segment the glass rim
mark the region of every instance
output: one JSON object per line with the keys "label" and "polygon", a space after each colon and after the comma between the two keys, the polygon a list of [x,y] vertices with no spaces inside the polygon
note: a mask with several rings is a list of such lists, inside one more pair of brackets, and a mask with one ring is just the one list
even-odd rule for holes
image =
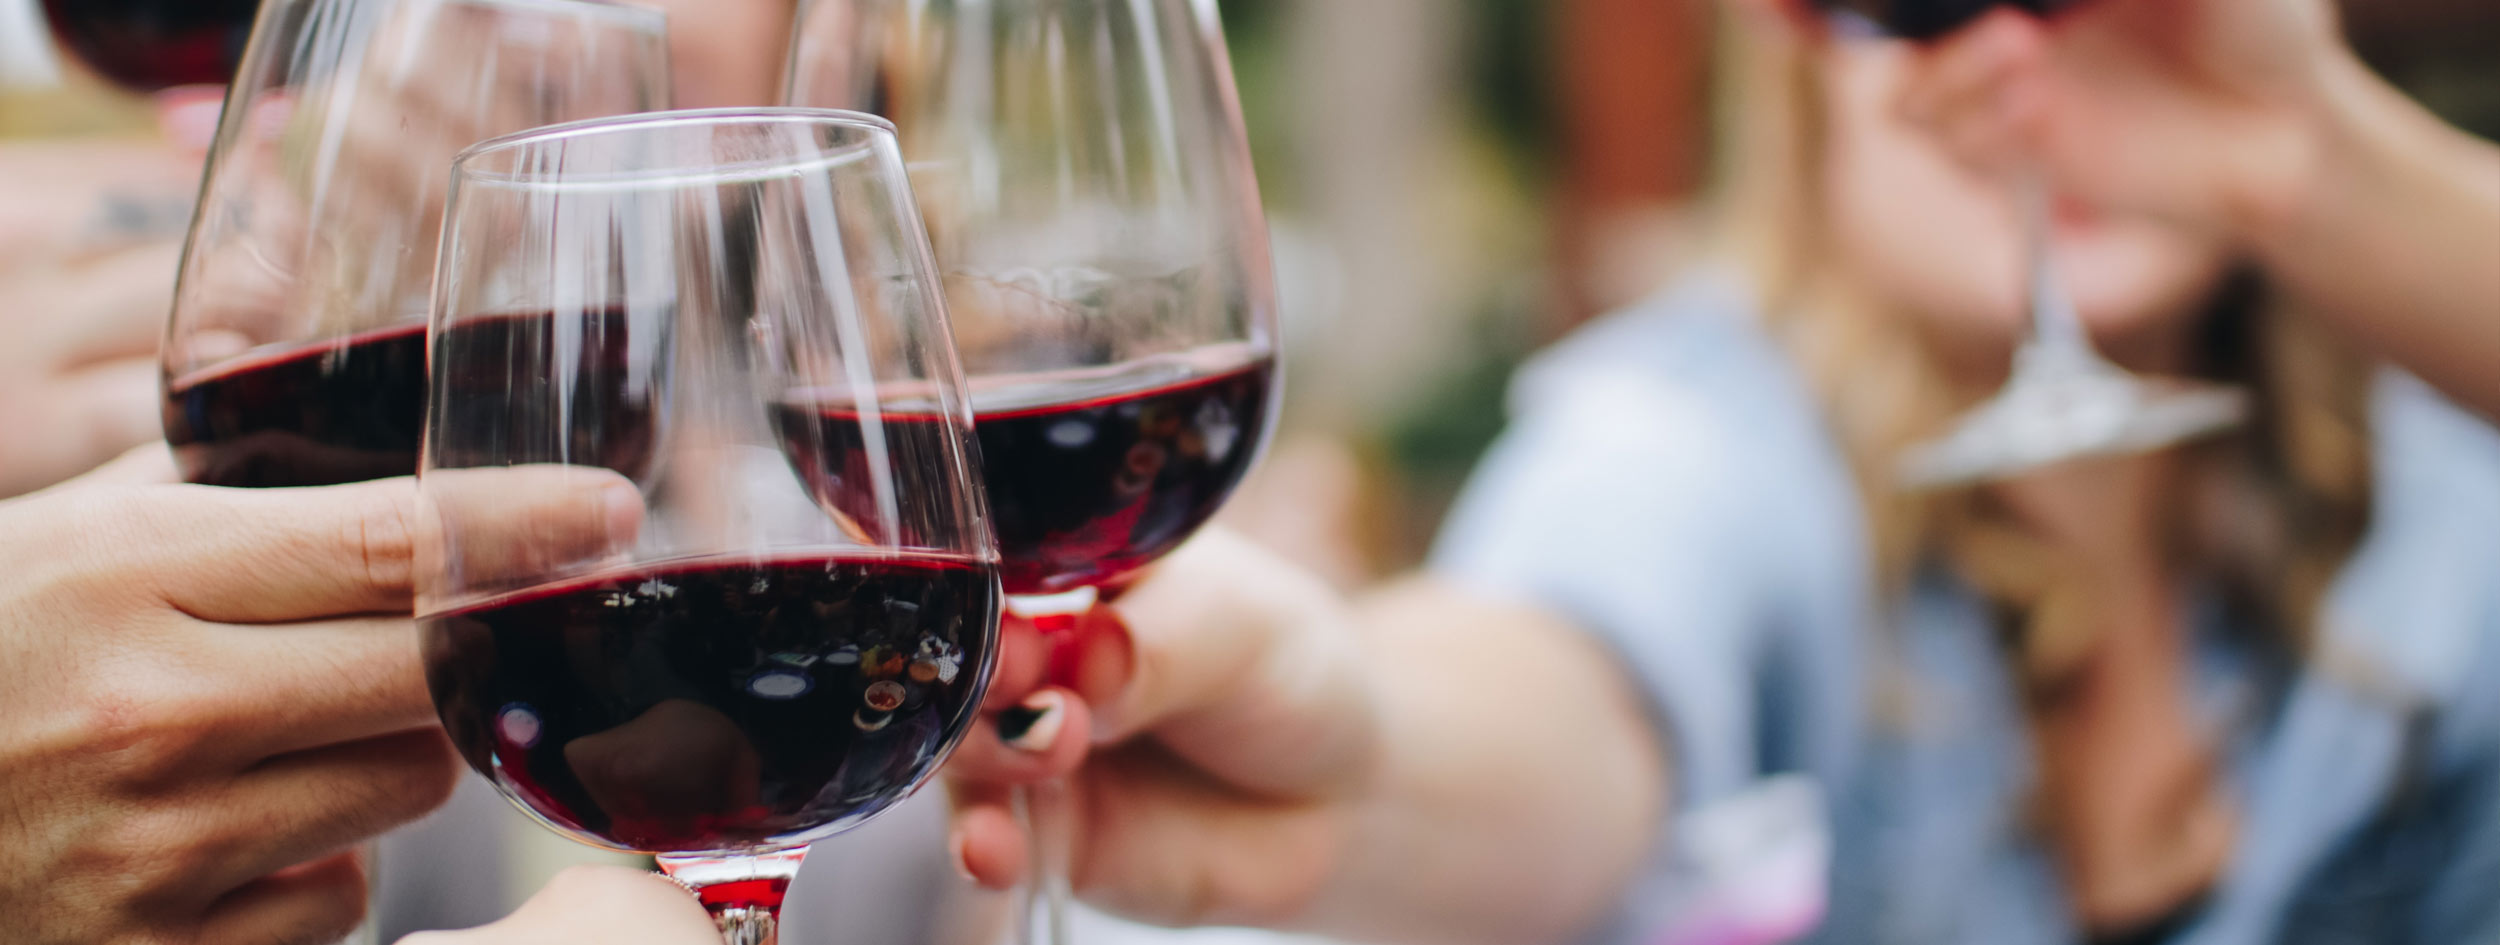
{"label": "glass rim", "polygon": [[570,13],[580,13],[613,20],[626,21],[628,26],[647,32],[657,32],[664,37],[669,27],[669,19],[666,10],[636,4],[601,2],[590,0],[437,0],[441,3],[491,8],[500,7]]}
{"label": "glass rim", "polygon": [[[696,127],[790,125],[842,128],[866,132],[892,146],[897,137],[896,125],[884,117],[856,110],[798,106],[746,107],[741,106],[655,111],[589,118],[521,130],[476,142],[455,154],[450,164],[457,183],[483,183],[525,189],[576,190],[618,187],[645,188],[733,182],[741,179],[837,165],[857,159],[849,154],[790,156],[731,166],[656,168],[565,180],[544,176],[523,176],[476,171],[473,166],[478,159],[534,145],[569,140]],[[529,2],[573,2],[577,0],[525,0]]]}

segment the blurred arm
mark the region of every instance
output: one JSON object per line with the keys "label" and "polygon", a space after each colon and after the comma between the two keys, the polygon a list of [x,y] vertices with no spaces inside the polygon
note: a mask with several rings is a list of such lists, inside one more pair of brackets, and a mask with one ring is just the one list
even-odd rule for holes
{"label": "blurred arm", "polygon": [[1365,664],[1374,671],[1381,730],[1381,770],[1353,811],[1339,866],[1307,919],[1316,929],[1367,940],[1455,943],[1551,942],[1572,939],[1609,913],[1654,846],[1667,809],[1667,770],[1660,742],[1620,668],[1590,636],[1544,612],[1484,599],[1442,581],[1418,577],[1390,586],[1357,604]]}
{"label": "blurred arm", "polygon": [[[1628,680],[1593,637],[1543,611],[1474,594],[1446,581],[1414,577],[1352,602],[1265,550],[1217,530],[1190,542],[1102,614],[1116,612],[1132,667],[1092,718],[1095,749],[1083,767],[1078,889],[1104,906],[1157,923],[1301,928],[1369,942],[1518,943],[1566,940],[1608,914],[1650,850],[1667,801],[1662,746]],[[1015,759],[986,722],[950,763],[962,800],[994,807],[997,782],[1038,779],[1037,759]],[[1018,853],[968,838],[967,868],[994,887],[1009,884]],[[1008,643],[997,683],[1018,694],[1038,672]]]}
{"label": "blurred arm", "polygon": [[2251,207],[2247,231],[2269,271],[2299,299],[2488,419],[2500,419],[2500,148],[2447,126],[2345,55],[2332,68],[2325,99],[2328,118],[2302,185],[2291,189],[2292,198]]}

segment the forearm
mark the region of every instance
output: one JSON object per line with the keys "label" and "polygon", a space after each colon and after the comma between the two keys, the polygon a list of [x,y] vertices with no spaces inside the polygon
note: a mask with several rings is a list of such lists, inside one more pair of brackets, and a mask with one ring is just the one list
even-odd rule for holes
{"label": "forearm", "polygon": [[2324,91],[2322,131],[2307,171],[2287,196],[2254,200],[2247,228],[2262,262],[2298,304],[2487,417],[2500,418],[2500,149],[2447,126],[2352,60],[2338,61]]}
{"label": "forearm", "polygon": [[1550,615],[1473,598],[1446,586],[1418,579],[1383,591],[1365,604],[1360,618],[1379,700],[1383,761],[1376,778],[1350,814],[1338,862],[1306,924],[1333,934],[1366,940],[1459,943],[1551,942],[1569,939],[1606,914],[1655,845],[1666,805],[1666,771],[1658,741],[1625,676],[1598,644]]}

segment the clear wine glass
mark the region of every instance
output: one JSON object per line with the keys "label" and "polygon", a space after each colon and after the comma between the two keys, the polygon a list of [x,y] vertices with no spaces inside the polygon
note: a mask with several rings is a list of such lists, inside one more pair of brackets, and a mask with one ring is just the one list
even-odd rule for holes
{"label": "clear wine glass", "polygon": [[656,10],[573,0],[270,0],[262,5],[220,121],[184,255],[163,353],[165,430],[186,479],[199,483],[260,487],[317,485],[412,474],[424,392],[423,330],[443,198],[453,154],[479,140],[540,125],[666,107],[669,81],[665,20]]}
{"label": "clear wine glass", "polygon": [[[1202,0],[812,0],[796,20],[787,95],[792,103],[878,110],[896,122],[936,250],[966,368],[1011,609],[1052,633],[1066,630],[1103,588],[1115,586],[1186,539],[1215,513],[1261,452],[1275,412],[1277,377],[1274,299],[1267,233],[1215,6]],[[1067,941],[1064,785],[1042,785],[1025,797],[1035,861],[1020,934]]]}
{"label": "clear wine glass", "polygon": [[[2038,168],[2023,167],[2014,176],[2013,193],[2022,232],[2028,313],[2007,384],[1998,394],[1961,417],[1945,435],[1906,451],[1895,471],[1905,489],[1932,489],[2007,478],[2062,462],[2094,456],[2149,452],[2228,430],[2245,420],[2246,394],[2234,387],[2178,378],[2141,378],[2100,357],[2056,272],[2047,183]],[[1999,6],[2041,16],[2052,15],[2077,0],[1807,0],[1830,17],[1842,34],[1930,41],[1949,34]]]}
{"label": "clear wine glass", "polygon": [[[480,143],[455,162],[431,331],[431,390],[418,486],[440,534],[418,569],[419,620],[430,687],[442,721],[464,757],[524,811],[565,836],[610,849],[650,853],[714,913],[729,943],[766,943],[807,845],[885,811],[929,777],[974,719],[992,664],[1002,590],[970,439],[971,418],[933,264],[890,125],[872,116],[808,108],[674,112],[563,125]],[[514,495],[545,489],[601,491],[620,509],[601,526],[531,553],[463,540],[472,523],[515,516]],[[863,497],[838,509],[814,500],[826,488]],[[790,410],[840,399],[842,410]]]}
{"label": "clear wine glass", "polygon": [[2026,335],[2017,349],[2009,381],[1998,394],[1961,417],[1946,435],[1906,452],[1897,471],[1906,488],[1929,489],[2007,478],[2057,463],[2094,456],[2149,452],[2225,431],[2245,420],[2247,395],[2236,387],[2178,378],[2139,378],[2099,356],[2059,279],[2052,246],[2046,187],[2034,173],[2020,177],[2015,192],[2024,231],[2029,310]]}
{"label": "clear wine glass", "polygon": [[[166,436],[186,480],[244,488],[317,485],[413,474],[424,395],[424,321],[445,184],[452,155],[477,140],[550,122],[666,107],[669,82],[665,20],[657,11],[572,0],[264,0],[251,24],[211,149],[197,211],[192,218],[161,358]],[[126,3],[54,3],[55,23],[127,81],[219,80],[233,38],[222,17],[252,13],[250,2],[210,0],[175,13],[164,3],[133,14]],[[349,941],[373,942],[377,931],[368,922]]]}

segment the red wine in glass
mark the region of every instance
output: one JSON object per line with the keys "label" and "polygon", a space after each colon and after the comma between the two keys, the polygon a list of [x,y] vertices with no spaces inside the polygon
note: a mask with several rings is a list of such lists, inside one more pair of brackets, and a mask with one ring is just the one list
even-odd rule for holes
{"label": "red wine in glass", "polygon": [[2047,15],[2070,4],[2074,0],[1809,0],[1816,8],[1827,12],[1844,11],[1892,36],[1914,40],[1930,40],[1947,34],[1996,7],[2009,6],[2038,15]]}
{"label": "red wine in glass", "polygon": [[[250,488],[317,486],[409,475],[415,473],[428,384],[425,325],[416,322],[330,341],[239,358],[169,382],[163,410],[165,428],[183,478],[193,483]],[[558,326],[553,314],[514,315],[463,322],[446,333],[441,343],[468,358],[494,357],[572,380],[581,392],[572,430],[586,458],[596,443],[596,462],[634,478],[646,471],[651,451],[649,391],[637,391],[635,379],[623,366],[631,331],[622,311],[608,310],[574,316],[562,335],[571,338],[575,327],[590,344],[562,349],[572,361],[551,363]],[[501,382],[502,378],[454,378],[448,382],[481,386]]]}
{"label": "red wine in glass", "polygon": [[[1274,377],[1273,359],[1239,346],[1223,346],[1101,369],[979,379],[973,390],[976,432],[1007,593],[1034,596],[1116,584],[1181,543],[1214,515],[1251,466],[1265,429]],[[777,406],[777,421],[787,454],[820,503],[845,515],[873,516],[873,495],[860,486],[869,459],[855,408],[844,401],[809,400],[802,394]],[[937,437],[946,429],[935,417],[886,413],[886,436]]]}
{"label": "red wine in glass", "polygon": [[425,324],[414,322],[331,341],[242,358],[168,382],[163,411],[164,428],[183,478],[193,483],[250,488],[317,486],[413,474],[425,401]]}
{"label": "red wine in glass", "polygon": [[976,704],[999,602],[995,566],[969,557],[858,550],[654,563],[562,581],[445,611],[422,621],[423,652],[437,712],[461,753],[549,826],[604,846],[637,851],[732,851],[798,844],[893,803],[929,777]]}
{"label": "red wine in glass", "polygon": [[227,83],[237,68],[259,4],[258,0],[43,0],[44,13],[61,44],[111,82],[133,91],[150,92],[182,85]]}
{"label": "red wine in glass", "polygon": [[[977,717],[1005,601],[975,465],[964,386],[920,215],[891,126],[870,116],[816,109],[726,109],[655,113],[536,129],[473,146],[454,161],[433,301],[432,381],[417,486],[440,523],[414,579],[425,663],[439,715],[471,766],[551,828],[585,842],[646,853],[704,904],[730,945],[774,942],[788,885],[812,844],[892,807],[931,774]],[[782,391],[813,385],[862,391],[854,440],[922,440],[927,452],[884,451],[868,464],[880,517],[845,522],[816,503],[780,449]],[[601,500],[579,536],[564,527],[532,528],[532,496]],[[519,307],[625,312],[625,330],[516,318]],[[884,434],[885,395],[906,399],[945,433]],[[627,483],[586,465],[649,467]]]}

